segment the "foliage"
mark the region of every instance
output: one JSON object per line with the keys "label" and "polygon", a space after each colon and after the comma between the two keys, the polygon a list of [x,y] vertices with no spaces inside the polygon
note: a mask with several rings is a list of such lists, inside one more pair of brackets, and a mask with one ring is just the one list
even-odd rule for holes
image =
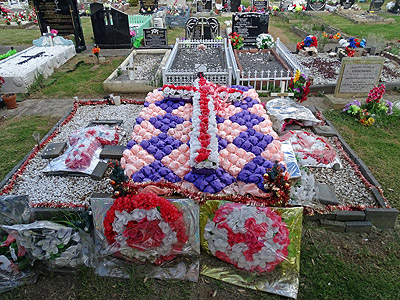
{"label": "foliage", "polygon": [[35,75],[34,79],[32,83],[29,87],[28,90],[28,94],[34,93],[35,92],[39,90],[45,86],[44,83],[44,75],[40,72],[36,74]]}
{"label": "foliage", "polygon": [[294,93],[294,99],[299,102],[301,103],[307,100],[307,97],[310,91],[310,89],[309,88],[311,84],[310,80],[308,80],[304,74],[303,74],[298,70],[297,70],[294,78],[290,80],[288,88],[289,91]]}
{"label": "foliage", "polygon": [[230,40],[233,48],[236,49],[240,49],[244,46],[243,45],[244,38],[241,36],[236,32],[233,32],[229,34]]}

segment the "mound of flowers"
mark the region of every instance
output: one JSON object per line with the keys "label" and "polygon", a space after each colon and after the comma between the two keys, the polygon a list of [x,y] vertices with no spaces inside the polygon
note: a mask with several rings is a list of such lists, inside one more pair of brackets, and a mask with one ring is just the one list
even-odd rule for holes
{"label": "mound of flowers", "polygon": [[120,163],[132,183],[158,183],[169,182],[186,189],[212,194],[250,194],[262,197],[269,197],[263,183],[263,176],[276,160],[284,165],[283,156],[277,134],[272,130],[272,124],[255,91],[251,88],[240,86],[219,86],[202,79],[193,88],[169,85],[148,94],[142,111],[136,121],[131,140],[128,144]]}

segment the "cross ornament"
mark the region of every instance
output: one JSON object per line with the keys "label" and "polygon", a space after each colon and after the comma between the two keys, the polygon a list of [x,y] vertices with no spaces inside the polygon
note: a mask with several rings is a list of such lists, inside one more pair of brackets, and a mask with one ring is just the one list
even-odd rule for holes
{"label": "cross ornament", "polygon": [[285,82],[283,81],[282,80],[280,84],[281,90],[281,92],[279,93],[271,93],[270,95],[274,97],[278,97],[282,98],[290,96],[294,96],[294,93],[292,92],[285,93]]}
{"label": "cross ornament", "polygon": [[57,34],[53,33],[50,32],[50,26],[47,26],[47,33],[43,33],[43,36],[45,36],[49,38],[50,40],[50,45],[52,48],[54,44],[53,43],[53,39],[56,35],[57,37]]}

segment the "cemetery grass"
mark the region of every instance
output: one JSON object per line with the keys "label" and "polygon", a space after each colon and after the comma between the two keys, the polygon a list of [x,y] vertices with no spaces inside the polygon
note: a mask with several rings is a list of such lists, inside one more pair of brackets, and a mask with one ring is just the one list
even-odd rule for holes
{"label": "cemetery grass", "polygon": [[59,118],[55,117],[41,117],[36,116],[32,117],[28,117],[7,119],[6,118],[0,119],[0,181],[4,178],[21,159],[34,147],[36,143],[32,135],[35,132],[39,132],[41,137],[44,137],[47,132],[55,125]]}
{"label": "cemetery grass", "polygon": [[124,59],[124,57],[106,57],[106,63],[95,64],[95,57],[89,57],[82,54],[78,54],[41,83],[42,88],[30,93],[29,98],[36,98],[44,99],[49,98],[71,98],[76,96],[86,98],[92,97],[95,98],[102,98],[104,95],[103,86],[103,82],[121,63]]}

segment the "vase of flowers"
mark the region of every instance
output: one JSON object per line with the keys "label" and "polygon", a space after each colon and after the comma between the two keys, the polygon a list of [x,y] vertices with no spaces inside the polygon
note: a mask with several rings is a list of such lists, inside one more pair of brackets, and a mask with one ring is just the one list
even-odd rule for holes
{"label": "vase of flowers", "polygon": [[[1,96],[2,99],[6,105],[8,109],[13,109],[17,108],[16,95],[15,93],[8,93],[10,94],[5,94]],[[5,82],[4,78],[1,75],[0,77],[0,91],[2,86]]]}

